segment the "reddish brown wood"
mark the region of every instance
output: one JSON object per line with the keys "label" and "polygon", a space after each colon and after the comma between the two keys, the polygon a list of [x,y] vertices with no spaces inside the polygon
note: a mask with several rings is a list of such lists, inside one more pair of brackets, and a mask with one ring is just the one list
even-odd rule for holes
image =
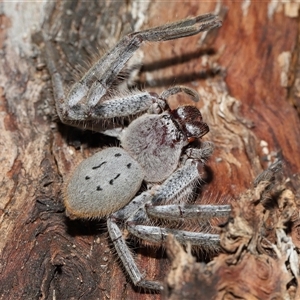
{"label": "reddish brown wood", "polygon": [[294,245],[300,244],[298,234],[292,234],[292,239],[288,237],[290,233],[289,224],[295,225],[299,225],[299,215],[295,195],[281,179],[281,162],[276,162],[258,176],[253,187],[242,194],[232,205],[230,221],[223,225],[220,231],[220,243],[224,251],[208,263],[197,263],[190,253],[190,248],[185,252],[177,241],[172,236],[168,236],[167,250],[172,263],[172,267],[167,277],[163,299],[235,299],[299,299],[300,295],[298,270],[299,266],[298,261],[298,252]]}
{"label": "reddish brown wood", "polygon": [[[65,217],[62,202],[62,186],[74,165],[109,142],[102,136],[90,133],[82,134],[75,129],[51,123],[53,107],[50,84],[43,53],[43,44],[40,32],[41,7],[17,4],[14,15],[7,7],[1,18],[0,45],[2,58],[0,72],[1,91],[0,104],[1,141],[0,146],[2,174],[1,180],[0,207],[1,211],[0,226],[1,237],[0,246],[0,299],[113,299],[160,299],[159,295],[142,293],[134,289],[126,278],[108,241],[103,222],[80,222],[70,221]],[[164,43],[148,44],[142,48],[144,67],[139,79],[148,89],[158,92],[171,85],[180,83],[196,88],[202,97],[199,107],[212,131],[206,138],[215,142],[216,148],[214,155],[207,165],[211,177],[199,202],[226,201],[248,188],[253,179],[268,164],[271,153],[281,151],[285,163],[284,175],[290,178],[296,190],[299,186],[299,171],[300,163],[299,116],[293,105],[297,105],[297,88],[299,52],[298,38],[299,32],[299,18],[288,17],[287,3],[277,4],[277,10],[268,18],[271,2],[221,1],[221,10],[224,15],[223,26],[214,33],[209,35],[204,45],[199,45],[199,36]],[[98,5],[81,1],[58,1],[51,11],[51,4],[45,16],[50,16],[49,23],[61,29],[59,42],[57,46],[57,60],[68,83],[75,77],[68,71],[67,56],[72,68],[88,54],[94,53],[102,39],[101,48],[112,46],[128,27],[141,24],[144,28],[212,11],[217,7],[216,2],[170,2],[152,1],[147,8],[137,1],[127,1],[123,3],[112,1],[99,1]],[[150,278],[164,278],[167,263],[162,254],[154,249],[141,247],[137,252],[137,261]],[[278,58],[285,52],[291,52],[291,65],[280,64]],[[171,104],[188,103],[185,97],[180,96]],[[19,20],[26,20],[14,32],[10,31]],[[226,77],[216,70],[216,66],[226,72]],[[284,73],[288,79],[285,83],[280,81]],[[99,40],[91,43],[93,35],[98,36]],[[63,40],[73,40],[68,44],[62,44]],[[35,30],[30,19],[36,20]],[[73,51],[78,45],[80,52]],[[31,32],[35,32],[30,42]],[[18,13],[25,17],[20,19]]]}

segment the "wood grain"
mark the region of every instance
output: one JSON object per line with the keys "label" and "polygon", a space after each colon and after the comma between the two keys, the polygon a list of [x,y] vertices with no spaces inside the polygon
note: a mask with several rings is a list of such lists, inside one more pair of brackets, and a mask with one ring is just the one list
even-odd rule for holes
{"label": "wood grain", "polygon": [[[136,56],[136,62],[143,62],[142,72],[137,80],[146,88],[158,92],[174,84],[184,84],[196,89],[202,96],[198,106],[211,129],[206,139],[215,142],[216,150],[207,167],[207,182],[198,200],[199,203],[233,201],[279,153],[284,159],[284,175],[290,179],[297,193],[299,189],[300,149],[299,131],[300,127],[297,87],[299,83],[299,23],[298,8],[286,3],[239,1],[200,2],[196,1],[174,2],[157,1],[149,3],[137,1],[88,1],[58,1],[52,4],[6,3],[0,19],[1,27],[0,36],[1,58],[0,78],[1,178],[0,207],[0,251],[0,299],[160,299],[160,295],[141,292],[133,287],[124,274],[107,236],[104,221],[92,222],[69,221],[65,216],[62,201],[62,186],[73,167],[83,159],[114,141],[96,133],[84,132],[53,122],[53,106],[50,80],[46,66],[41,32],[49,23],[50,33],[54,36],[55,55],[68,87],[78,76],[74,69],[84,69],[87,60],[94,61],[93,53],[104,50],[113,45],[128,28],[140,29],[216,10],[223,16],[223,26],[203,39],[198,36],[162,43],[146,44]],[[134,250],[139,265],[149,278],[164,278],[168,264],[164,251],[142,246]],[[189,102],[186,98],[180,95],[172,100],[172,106]]]}

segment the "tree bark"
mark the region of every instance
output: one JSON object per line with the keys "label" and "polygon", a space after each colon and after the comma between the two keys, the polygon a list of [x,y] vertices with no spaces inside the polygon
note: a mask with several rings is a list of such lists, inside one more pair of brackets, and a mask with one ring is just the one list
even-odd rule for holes
{"label": "tree bark", "polygon": [[[55,56],[67,87],[105,50],[113,45],[128,29],[137,30],[213,11],[223,16],[223,27],[206,34],[173,41],[144,45],[135,57],[135,61],[144,63],[137,81],[148,90],[159,92],[172,85],[182,84],[195,88],[202,98],[197,106],[211,129],[206,139],[214,142],[216,147],[213,157],[207,162],[207,182],[199,196],[198,203],[213,203],[234,201],[240,193],[249,187],[254,178],[279,155],[284,161],[284,176],[290,180],[295,192],[299,191],[300,147],[299,92],[299,4],[291,2],[282,3],[271,1],[262,3],[247,1],[189,2],[93,1],[78,1],[61,1],[46,3],[2,3],[0,41],[1,52],[0,85],[1,90],[0,145],[1,160],[0,227],[1,236],[0,245],[0,299],[160,299],[160,295],[141,292],[132,286],[122,269],[106,232],[105,221],[71,221],[65,217],[62,192],[63,184],[76,164],[103,147],[116,142],[100,134],[81,131],[61,124],[55,120],[53,100],[44,49],[43,31],[50,35],[55,49]],[[163,280],[168,263],[162,251],[142,246],[135,250],[137,263],[150,279],[157,278]],[[172,97],[172,106],[189,103],[185,96]]]}

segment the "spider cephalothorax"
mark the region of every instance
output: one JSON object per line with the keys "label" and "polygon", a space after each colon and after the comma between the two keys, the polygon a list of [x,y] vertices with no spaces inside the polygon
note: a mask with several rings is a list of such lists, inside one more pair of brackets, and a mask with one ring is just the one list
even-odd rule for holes
{"label": "spider cephalothorax", "polygon": [[[65,94],[61,78],[51,57],[51,44],[46,37],[47,52],[49,59],[48,66],[52,79],[57,112],[62,122],[73,125],[92,128],[105,134],[117,137],[120,141],[120,147],[113,147],[104,149],[85,160],[75,168],[65,186],[64,192],[67,215],[73,218],[95,218],[106,217],[109,234],[129,276],[135,285],[146,288],[161,290],[162,286],[160,282],[146,280],[138,268],[126,244],[120,228],[120,224],[136,237],[159,244],[163,243],[167,235],[171,233],[181,242],[210,248],[219,243],[219,235],[170,229],[142,224],[150,224],[149,219],[156,218],[175,220],[188,218],[207,219],[213,216],[225,216],[231,211],[228,205],[213,206],[191,205],[186,203],[196,184],[200,179],[198,165],[203,164],[213,151],[213,143],[205,142],[192,144],[193,141],[198,140],[209,131],[208,125],[203,122],[200,111],[194,106],[181,106],[171,111],[166,100],[171,95],[182,91],[197,100],[198,94],[188,87],[176,86],[168,89],[159,95],[150,92],[137,90],[122,92],[115,85],[116,79],[129,59],[144,41],[154,42],[181,38],[220,26],[220,21],[213,15],[207,14],[143,31],[132,33],[126,36],[102,58]],[[124,118],[133,119],[128,126],[122,127],[114,120]],[[141,191],[143,181],[146,188]],[[112,92],[113,87],[116,91]]]}

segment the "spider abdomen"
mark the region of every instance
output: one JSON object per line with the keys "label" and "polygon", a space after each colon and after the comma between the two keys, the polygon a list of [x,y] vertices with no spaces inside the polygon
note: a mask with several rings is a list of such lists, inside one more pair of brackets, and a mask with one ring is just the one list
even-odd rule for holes
{"label": "spider abdomen", "polygon": [[71,217],[75,218],[94,217],[100,217],[108,215],[117,210],[125,206],[135,195],[140,188],[144,177],[144,172],[140,165],[125,151],[122,148],[114,147],[105,149],[93,155],[79,164],[72,174],[65,187],[65,203],[67,214]]}

